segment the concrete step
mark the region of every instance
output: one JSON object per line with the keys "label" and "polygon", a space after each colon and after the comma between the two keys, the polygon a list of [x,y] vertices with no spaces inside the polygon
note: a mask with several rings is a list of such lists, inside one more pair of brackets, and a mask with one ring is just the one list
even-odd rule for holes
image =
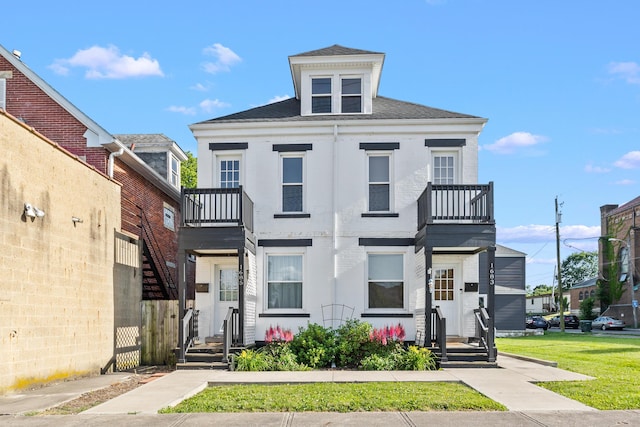
{"label": "concrete step", "polygon": [[184,363],[176,363],[176,370],[229,370],[229,364],[221,362],[194,362],[188,361]]}

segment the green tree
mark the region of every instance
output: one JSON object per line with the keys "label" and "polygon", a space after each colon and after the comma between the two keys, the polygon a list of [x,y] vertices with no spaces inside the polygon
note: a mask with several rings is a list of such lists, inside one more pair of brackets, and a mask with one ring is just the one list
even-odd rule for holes
{"label": "green tree", "polygon": [[574,253],[570,255],[562,262],[561,269],[561,273],[563,289],[568,289],[588,279],[597,277],[598,273],[598,254],[596,250],[591,252],[584,252]]}
{"label": "green tree", "polygon": [[551,293],[552,291],[552,287],[548,285],[544,284],[542,284],[533,288],[530,295],[536,296],[541,295],[546,295]]}
{"label": "green tree", "polygon": [[181,163],[181,185],[186,188],[196,188],[197,184],[197,159],[189,150],[185,153],[187,156],[187,160]]}

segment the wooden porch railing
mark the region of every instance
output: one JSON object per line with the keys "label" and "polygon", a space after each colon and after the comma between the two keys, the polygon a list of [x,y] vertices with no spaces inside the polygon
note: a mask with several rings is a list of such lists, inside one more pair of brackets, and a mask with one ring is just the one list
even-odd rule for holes
{"label": "wooden porch railing", "polygon": [[431,335],[431,342],[435,342],[435,345],[439,348],[441,353],[440,358],[441,362],[448,362],[447,350],[446,325],[446,319],[443,315],[439,307],[432,308]]}
{"label": "wooden porch railing", "polygon": [[237,188],[211,188],[183,189],[181,199],[182,226],[191,226],[206,227],[235,224],[246,227],[249,231],[253,231],[253,202],[241,186]]}
{"label": "wooden porch railing", "polygon": [[489,326],[490,325],[489,316],[485,308],[474,309],[474,311],[476,322],[476,337],[479,342],[479,346],[483,347],[487,352],[487,360],[490,362],[496,362],[495,340],[494,333]]}
{"label": "wooden porch railing", "polygon": [[494,223],[493,183],[471,185],[435,185],[429,182],[427,187],[418,199],[418,231],[426,225],[436,222],[460,222],[483,223]]}
{"label": "wooden porch railing", "polygon": [[224,363],[228,363],[229,359],[230,348],[239,343],[239,309],[230,306],[223,322],[223,356],[222,360]]}

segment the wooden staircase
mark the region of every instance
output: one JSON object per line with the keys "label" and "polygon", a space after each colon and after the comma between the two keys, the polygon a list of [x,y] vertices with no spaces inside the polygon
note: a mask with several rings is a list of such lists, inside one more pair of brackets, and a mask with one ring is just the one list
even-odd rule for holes
{"label": "wooden staircase", "polygon": [[438,358],[437,362],[438,368],[498,368],[497,362],[489,362],[486,349],[473,342],[469,342],[465,339],[448,338],[446,348],[447,360],[442,362],[442,354],[438,347],[429,348]]}
{"label": "wooden staircase", "polygon": [[[223,337],[213,337],[206,339],[204,343],[195,344],[190,347],[185,356],[186,362],[176,364],[176,369],[181,370],[202,370],[207,369],[226,370],[230,370],[231,360],[223,362]],[[233,349],[232,353],[240,349]]]}

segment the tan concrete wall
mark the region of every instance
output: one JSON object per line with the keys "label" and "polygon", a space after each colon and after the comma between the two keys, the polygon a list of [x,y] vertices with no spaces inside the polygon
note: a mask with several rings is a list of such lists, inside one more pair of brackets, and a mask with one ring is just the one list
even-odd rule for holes
{"label": "tan concrete wall", "polygon": [[[114,341],[114,230],[120,229],[120,186],[0,110],[0,232],[0,394],[60,379],[83,375],[97,374],[112,356]],[[23,215],[25,201],[46,212],[44,217],[32,219]],[[84,222],[74,224],[72,217],[80,218]]]}

